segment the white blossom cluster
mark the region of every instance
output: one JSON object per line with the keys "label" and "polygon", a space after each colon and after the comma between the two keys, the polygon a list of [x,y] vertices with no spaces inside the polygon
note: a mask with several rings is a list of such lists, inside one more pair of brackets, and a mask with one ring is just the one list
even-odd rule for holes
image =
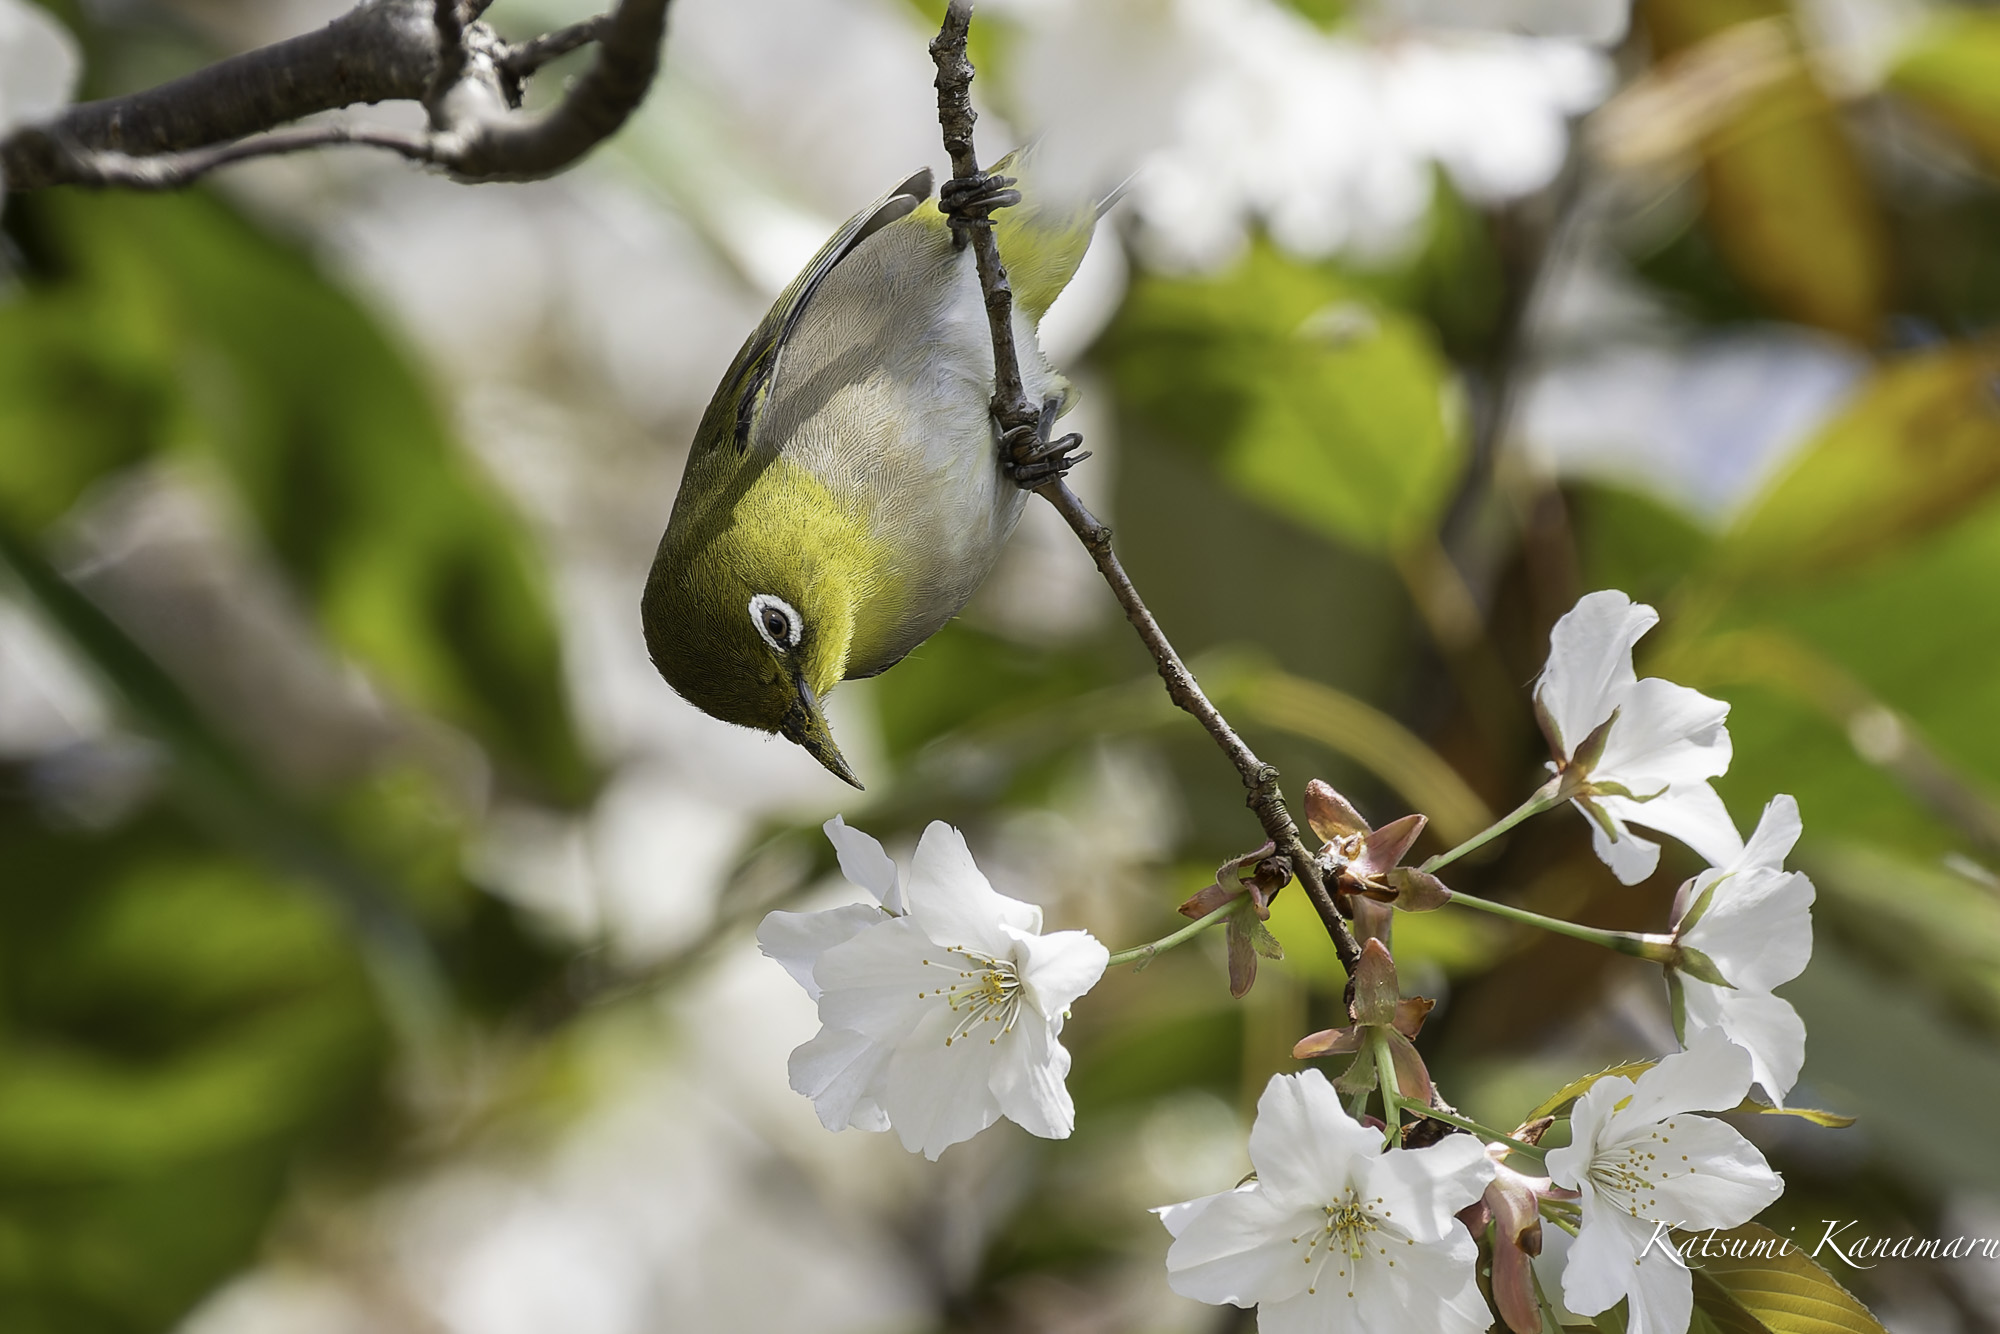
{"label": "white blossom cluster", "polygon": [[1329,32],[1277,0],[1014,0],[1006,7],[1024,34],[1010,64],[1015,101],[1043,120],[1051,159],[1067,163],[1079,189],[1132,175],[1130,193],[1150,259],[1169,267],[1210,268],[1229,261],[1258,226],[1295,254],[1314,258],[1339,250],[1383,252],[1405,242],[1430,205],[1437,168],[1468,198],[1492,204],[1530,193],[1549,183],[1563,164],[1570,118],[1597,105],[1613,86],[1611,64],[1598,46],[1586,38],[1412,24],[1353,26]]}
{"label": "white blossom cluster", "polygon": [[[1634,825],[1674,835],[1713,863],[1681,888],[1671,934],[1644,938],[1668,953],[1668,982],[1684,1047],[1632,1077],[1601,1076],[1568,1108],[1569,1144],[1545,1153],[1540,1176],[1507,1165],[1519,1143],[1455,1133],[1428,1147],[1406,1148],[1351,1109],[1319,1070],[1272,1077],[1248,1140],[1254,1174],[1238,1187],[1157,1210],[1173,1238],[1166,1265],[1173,1290],[1201,1301],[1257,1308],[1263,1333],[1478,1334],[1494,1322],[1476,1275],[1478,1236],[1494,1220],[1493,1290],[1504,1324],[1528,1334],[1542,1327],[1524,1236],[1549,1218],[1574,1237],[1561,1264],[1561,1304],[1591,1316],[1625,1302],[1630,1334],[1686,1334],[1693,1316],[1692,1279],[1671,1233],[1743,1225],[1781,1194],[1782,1181],[1740,1131],[1708,1114],[1738,1109],[1756,1084],[1780,1106],[1803,1064],[1804,1025],[1773,989],[1801,973],[1811,953],[1811,882],[1783,864],[1801,830],[1794,800],[1776,797],[1746,844],[1710,784],[1729,764],[1726,706],[1673,682],[1636,676],[1631,651],[1658,616],[1615,590],[1589,594],[1556,625],[1535,700],[1554,754],[1549,802],[1567,798],[1590,819],[1596,851],[1620,879],[1633,884],[1655,869],[1661,852]],[[822,1031],[792,1055],[791,1080],[830,1128],[896,1129],[906,1147],[932,1158],[1003,1116],[1046,1138],[1069,1135],[1075,1114],[1064,1084],[1071,1058],[1058,1039],[1069,1008],[1099,981],[1110,956],[1083,931],[1042,932],[1041,910],[993,891],[954,828],[933,823],[920,842],[907,883],[879,844],[835,818],[825,826],[847,878],[876,902],[766,918],[758,939],[817,1002]]]}
{"label": "white blossom cluster", "polygon": [[[23,0],[0,0],[0,138],[17,126],[44,118],[67,104],[73,95],[81,61],[75,39],[44,10]],[[0,202],[4,202],[4,187],[0,184]]]}

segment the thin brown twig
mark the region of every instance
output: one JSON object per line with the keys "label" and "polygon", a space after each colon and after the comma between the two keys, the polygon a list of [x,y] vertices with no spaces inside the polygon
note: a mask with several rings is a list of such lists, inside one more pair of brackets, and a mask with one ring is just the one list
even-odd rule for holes
{"label": "thin brown twig", "polygon": [[378,127],[331,125],[277,131],[203,149],[139,156],[110,151],[78,152],[80,170],[71,183],[152,191],[181,189],[220,167],[248,160],[339,146],[362,146],[388,150],[415,161],[437,164],[445,160],[437,153],[433,136]]}
{"label": "thin brown twig", "polygon": [[[1361,954],[1288,810],[1279,787],[1279,772],[1251,750],[1206,695],[1150,612],[1112,548],[1110,528],[1098,521],[1058,474],[1036,487],[1082,542],[1154,660],[1172,702],[1198,720],[1237,769],[1247,791],[1246,802],[1288,868],[1306,889],[1350,977]],[[1011,292],[991,226],[967,226],[983,293],[995,356],[994,416],[1005,431],[1036,422],[1039,412],[1028,400],[1013,335]],[[954,178],[965,182],[981,175],[972,137],[976,117],[968,96],[974,70],[965,52],[973,4],[968,0],[951,0],[939,35],[931,44],[944,146],[952,161]]]}

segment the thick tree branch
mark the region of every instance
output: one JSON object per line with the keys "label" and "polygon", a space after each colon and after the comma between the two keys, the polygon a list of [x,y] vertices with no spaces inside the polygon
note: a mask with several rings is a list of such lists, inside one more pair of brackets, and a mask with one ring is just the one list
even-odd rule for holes
{"label": "thick tree branch", "polygon": [[608,16],[597,42],[597,57],[556,106],[538,117],[483,121],[448,166],[455,176],[468,180],[527,180],[551,175],[568,166],[618,130],[642,102],[658,70],[666,17],[671,0],[622,0]]}
{"label": "thick tree branch", "polygon": [[[231,161],[341,144],[379,147],[444,169],[465,182],[548,177],[572,164],[622,126],[652,85],[670,0],[621,0],[610,14],[514,46],[504,42],[477,18],[486,4],[453,0],[368,0],[321,30],[218,62],[178,80],[128,96],[77,105],[50,121],[21,129],[0,143],[0,174],[11,191],[70,184],[175,188]],[[521,81],[555,56],[597,42],[597,59],[554,108],[538,116],[510,116],[504,109],[519,102]],[[304,117],[345,107],[394,100],[418,101],[429,110],[431,130],[422,135],[344,126],[280,129]],[[483,93],[455,106],[452,94],[468,87]]]}
{"label": "thick tree branch", "polygon": [[554,60],[586,45],[601,41],[609,30],[611,15],[600,15],[513,46],[502,61],[503,72],[515,78],[526,78]]}
{"label": "thick tree branch", "polygon": [[[1282,797],[1278,769],[1260,760],[1209,700],[1144,603],[1112,548],[1110,529],[1095,518],[1058,474],[1035,488],[1079,537],[1157,665],[1172,701],[1200,722],[1238,771],[1247,792],[1247,801],[1269,840],[1308,893],[1350,977],[1361,955],[1352,933],[1336,907]],[[1039,413],[1026,394],[1013,334],[1011,291],[991,227],[975,222],[964,229],[972,244],[987,311],[995,358],[994,416],[1006,431],[1036,423]],[[968,181],[981,176],[972,136],[976,117],[968,97],[974,70],[965,53],[972,0],[951,0],[940,34],[931,45],[944,146],[952,159],[955,180]]]}

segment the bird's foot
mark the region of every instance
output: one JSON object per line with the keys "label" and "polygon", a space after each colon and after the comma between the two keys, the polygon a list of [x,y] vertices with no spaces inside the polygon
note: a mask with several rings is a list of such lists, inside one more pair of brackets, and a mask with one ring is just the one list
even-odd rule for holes
{"label": "bird's foot", "polygon": [[1083,442],[1081,434],[1072,433],[1055,438],[1052,433],[1062,402],[1060,397],[1045,398],[1038,421],[1016,426],[1003,432],[1001,442],[1004,460],[1013,479],[1023,490],[1032,490],[1054,479],[1062,479],[1072,466],[1090,456],[1088,451],[1078,452]]}
{"label": "bird's foot", "polygon": [[947,179],[939,189],[939,208],[948,220],[959,245],[963,245],[967,228],[990,226],[992,211],[1020,203],[1022,198],[1015,178],[984,172],[971,177]]}

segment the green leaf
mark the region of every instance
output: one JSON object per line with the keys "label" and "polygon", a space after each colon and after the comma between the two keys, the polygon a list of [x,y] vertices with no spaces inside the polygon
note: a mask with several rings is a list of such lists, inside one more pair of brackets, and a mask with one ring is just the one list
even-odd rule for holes
{"label": "green leaf", "polygon": [[1613,1076],[1634,1079],[1657,1064],[1657,1059],[1618,1064],[1579,1078],[1565,1085],[1523,1118],[1523,1123],[1558,1114],[1583,1095],[1599,1080]]}
{"label": "green leaf", "polygon": [[73,300],[0,302],[0,518],[36,530],[63,516],[94,481],[155,451],[163,444],[169,428],[166,413],[171,393],[156,367],[105,337],[92,310]]}
{"label": "green leaf", "polygon": [[2000,14],[1947,9],[1930,20],[1901,53],[1888,72],[1886,87],[1962,135],[1993,167],[2000,170]]}
{"label": "green leaf", "polygon": [[1703,1300],[1705,1286],[1698,1276],[1695,1281],[1696,1304],[1692,1312],[1688,1334],[1772,1334],[1768,1327],[1717,1287],[1706,1285],[1707,1302]]}
{"label": "green leaf", "polygon": [[1675,1233],[1676,1240],[1694,1246],[1688,1257],[1694,1274],[1696,1303],[1728,1334],[1886,1334],[1881,1324],[1828,1273],[1786,1239],[1753,1222],[1719,1234],[1710,1242],[1704,1234]]}
{"label": "green leaf", "polygon": [[113,831],[56,831],[0,796],[0,842],[8,860],[0,891],[0,1329],[145,1334],[171,1327],[217,1283],[250,1262],[288,1183],[301,1173],[359,1156],[388,1125],[388,1039],[361,960],[331,912],[215,847],[169,814],[145,813]]}
{"label": "green leaf", "polygon": [[1754,1113],[1795,1117],[1823,1127],[1832,1128],[1847,1128],[1856,1123],[1856,1117],[1818,1109],[1797,1107],[1777,1107],[1747,1098],[1732,1111],[1743,1113]]}
{"label": "green leaf", "polygon": [[148,733],[168,746],[188,809],[237,846],[314,889],[343,909],[370,952],[390,1007],[410,1039],[427,1043],[436,1032],[446,999],[431,949],[393,884],[351,853],[318,817],[276,786],[215,730],[169,674],[115,622],[49,565],[31,545],[0,521],[0,568],[11,570],[38,608],[131,710]]}
{"label": "green leaf", "polygon": [[405,700],[474,733],[508,772],[559,798],[578,799],[589,785],[587,766],[569,721],[558,642],[536,556],[520,523],[453,442],[429,393],[366,311],[326,280],[303,254],[274,240],[207,195],[50,194],[26,202],[54,257],[22,297],[0,308],[0,366],[15,343],[43,348],[8,375],[49,374],[55,407],[78,420],[81,451],[60,465],[20,459],[46,453],[51,424],[66,441],[73,433],[44,406],[33,415],[0,407],[0,499],[21,522],[46,523],[103,470],[166,450],[195,456],[223,476],[336,645],[357,656]]}
{"label": "green leaf", "polygon": [[1988,887],[1941,868],[1914,863],[1889,851],[1859,843],[1836,840],[1809,861],[1817,891],[1816,914],[1824,926],[1866,946],[1870,956],[1909,980],[1898,985],[1930,997],[1988,1033],[2000,1032],[2000,898]]}
{"label": "green leaf", "polygon": [[1882,369],[1764,490],[1717,543],[1713,567],[1725,581],[1769,583],[1819,577],[1872,560],[1929,535],[1988,500],[2000,484],[2000,411],[1996,411],[1994,359],[1989,349],[1958,346],[1909,358]]}
{"label": "green leaf", "polygon": [[1332,270],[1293,262],[1267,246],[1256,247],[1227,274],[1203,279],[1146,278],[1136,287],[1106,346],[1122,394],[1160,432],[1209,453],[1236,490],[1311,530],[1371,552],[1392,551],[1431,531],[1464,463],[1461,413],[1442,358],[1421,324],[1371,301]]}
{"label": "green leaf", "polygon": [[[1770,82],[1743,97],[1702,145],[1707,224],[1720,251],[1741,281],[1787,318],[1825,328],[1865,344],[1873,342],[1886,299],[1890,267],[1885,225],[1835,107],[1802,60],[1794,58]],[[1794,53],[1799,46],[1783,0],[1652,0],[1639,10],[1658,59],[1672,58],[1742,23],[1763,19],[1783,20]]]}
{"label": "green leaf", "polygon": [[1718,966],[1704,952],[1683,944],[1679,949],[1679,960],[1677,967],[1688,976],[1718,986],[1734,989],[1734,985],[1721,972]]}

